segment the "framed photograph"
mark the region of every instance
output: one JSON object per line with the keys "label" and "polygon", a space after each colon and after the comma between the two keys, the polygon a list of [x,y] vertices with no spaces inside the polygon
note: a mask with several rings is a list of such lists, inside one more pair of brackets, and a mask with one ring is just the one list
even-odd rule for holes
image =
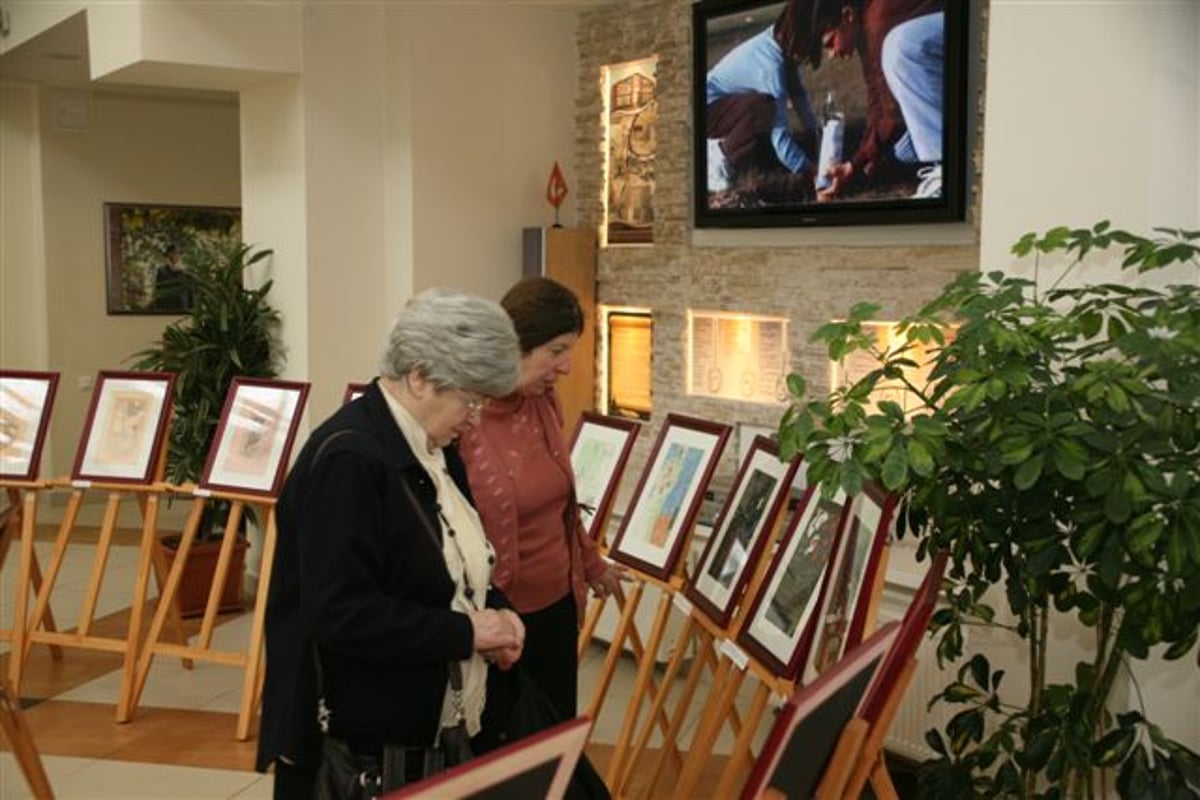
{"label": "framed photograph", "polygon": [[[797,227],[961,221],[964,217],[967,196],[968,110],[967,98],[969,2],[944,3],[942,11],[877,22],[857,2],[860,34],[841,59],[824,50],[822,37],[840,23],[843,4],[818,0],[702,0],[693,6],[694,202],[696,227]],[[838,164],[851,171],[836,182],[827,177],[829,169]],[[879,58],[880,50],[896,54],[895,58]]]}
{"label": "framed photograph", "polygon": [[863,492],[849,499],[835,546],[829,576],[822,590],[821,605],[814,640],[803,676],[805,682],[810,681],[839,659],[846,649],[861,640],[869,598],[873,589],[881,552],[889,537],[896,499],[873,484],[866,484]]}
{"label": "framed photograph", "polygon": [[371,384],[365,383],[356,383],[352,382],[347,384],[343,396],[343,404],[351,402],[364,394],[367,388]]}
{"label": "framed photograph", "polygon": [[204,488],[274,496],[279,490],[309,389],[309,383],[244,378],[235,378],[229,389],[212,446],[199,485]]}
{"label": "framed photograph", "polygon": [[602,542],[602,530],[596,529],[596,520],[606,520],[622,477],[634,442],[642,426],[634,420],[604,416],[593,412],[583,411],[571,442],[570,458],[576,486],[576,499],[587,534],[598,542]]}
{"label": "framed photograph", "polygon": [[37,478],[41,452],[44,444],[60,373],[0,370],[0,479],[31,481]]}
{"label": "framed photograph", "polygon": [[71,477],[75,480],[146,484],[155,479],[170,415],[175,379],[174,373],[102,371],[98,374]]}
{"label": "framed photograph", "polygon": [[386,800],[444,800],[448,798],[470,798],[474,800],[508,800],[512,798],[563,798],[577,762],[584,748],[592,723],[586,716],[562,723],[483,755],[466,763],[385,795]]}
{"label": "framed photograph", "polygon": [[685,587],[685,595],[720,628],[729,623],[746,584],[755,571],[755,567],[770,541],[777,520],[785,505],[799,461],[781,462],[777,445],[766,437],[758,436],[743,459],[727,500],[721,511],[693,578]]}
{"label": "framed photograph", "polygon": [[756,800],[772,790],[780,797],[809,798],[814,797],[833,756],[845,725],[853,718],[863,696],[896,636],[899,623],[891,622],[881,628],[865,642],[848,652],[845,657],[813,683],[798,688],[779,712],[755,762],[741,796],[743,800]]}
{"label": "framed photograph", "polygon": [[845,507],[845,495],[839,492],[830,500],[823,499],[816,487],[810,487],[805,493],[780,541],[778,548],[737,636],[738,643],[775,674],[790,680],[801,670],[813,635],[817,609]]}
{"label": "framed photograph", "polygon": [[226,242],[241,242],[240,212],[239,208],[121,203],[105,203],[103,208],[106,249],[107,314],[111,315],[132,314],[187,314],[191,309],[193,300],[188,271],[199,254]]}
{"label": "framed photograph", "polygon": [[704,493],[731,431],[730,426],[669,413],[664,423],[609,553],[614,560],[660,579],[665,579],[674,573],[683,551],[683,545],[704,499]]}

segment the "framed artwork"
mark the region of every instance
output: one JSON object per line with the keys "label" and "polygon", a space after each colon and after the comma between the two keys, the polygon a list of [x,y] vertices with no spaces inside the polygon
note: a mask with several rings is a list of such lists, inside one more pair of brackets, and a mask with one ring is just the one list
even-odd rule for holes
{"label": "framed artwork", "polygon": [[888,538],[896,500],[874,484],[866,484],[862,492],[849,500],[838,535],[828,578],[822,590],[821,606],[814,638],[803,677],[805,682],[810,681],[838,660],[847,647],[855,644],[861,639],[870,595],[873,589],[881,551]]}
{"label": "framed artwork", "polygon": [[[825,52],[821,37],[837,25],[841,4],[806,1],[787,3],[774,0],[702,0],[693,6],[693,168],[695,227],[799,227],[953,222],[964,219],[968,186],[967,157],[971,132],[967,94],[971,2],[946,2],[938,12],[899,18],[887,37],[903,56],[882,61],[862,58],[865,52],[883,47],[864,36],[847,59]],[[825,177],[830,166],[853,163],[851,178],[835,184]],[[775,36],[776,25],[804,61],[783,58]],[[775,69],[751,70],[751,66],[773,62]]]}
{"label": "framed artwork", "polygon": [[60,373],[5,370],[0,370],[0,479],[27,481],[36,479]]}
{"label": "framed artwork", "polygon": [[309,383],[244,378],[235,378],[229,389],[211,450],[199,485],[203,488],[212,488],[251,494],[275,495],[279,490],[309,388]]}
{"label": "framed artwork", "polygon": [[640,424],[632,420],[605,416],[587,411],[583,411],[572,440],[570,458],[576,486],[576,499],[587,534],[600,543],[602,530],[595,529],[596,520],[606,520],[634,442],[641,428]]}
{"label": "framed artwork", "polygon": [[755,762],[741,796],[743,800],[755,800],[765,795],[792,798],[810,798],[814,796],[833,756],[845,725],[853,718],[863,696],[896,636],[899,623],[892,622],[883,627],[810,685],[799,687],[779,712]]}
{"label": "framed artwork", "polygon": [[665,579],[674,573],[683,550],[683,544],[704,499],[704,492],[731,431],[730,426],[669,413],[664,423],[609,553],[610,558],[660,579]]}
{"label": "framed artwork", "polygon": [[823,499],[816,487],[810,487],[805,493],[784,534],[737,636],[738,643],[775,674],[790,680],[799,672],[812,639],[816,612],[845,506],[845,495],[839,491],[832,499]]}
{"label": "framed artwork", "polygon": [[364,394],[367,388],[371,384],[365,383],[356,383],[352,382],[347,384],[343,396],[343,404],[351,402]]}
{"label": "framed artwork", "polygon": [[758,436],[743,459],[728,498],[719,516],[692,580],[685,587],[686,596],[721,628],[728,624],[745,587],[768,544],[776,522],[785,505],[799,460],[781,462],[777,445],[766,437]]}
{"label": "framed artwork", "polygon": [[193,299],[189,284],[188,270],[198,255],[226,243],[241,241],[240,208],[116,203],[105,203],[103,207],[106,250],[107,313],[111,315],[132,314],[186,314],[191,310]]}
{"label": "framed artwork", "polygon": [[174,373],[101,371],[95,385],[71,477],[75,480],[149,484],[155,478],[170,415],[175,379]]}
{"label": "framed artwork", "polygon": [[656,182],[657,125],[658,105],[656,93],[657,55],[637,60],[604,67],[608,164],[606,179],[605,244],[651,244],[653,240],[653,199]]}
{"label": "framed artwork", "polygon": [[385,795],[386,800],[444,800],[448,798],[470,798],[474,800],[509,800],[513,798],[560,798],[564,795],[573,772],[585,745],[592,723],[585,716],[559,724],[438,774]]}

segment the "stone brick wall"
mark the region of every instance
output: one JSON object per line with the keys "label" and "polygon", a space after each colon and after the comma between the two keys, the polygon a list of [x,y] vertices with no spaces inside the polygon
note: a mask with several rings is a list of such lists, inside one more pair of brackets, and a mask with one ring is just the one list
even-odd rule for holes
{"label": "stone brick wall", "polygon": [[[582,14],[578,34],[580,80],[576,113],[579,224],[599,227],[603,220],[604,147],[602,67],[657,54],[658,142],[654,204],[654,245],[639,247],[610,247],[600,251],[597,273],[599,303],[653,308],[653,417],[640,436],[623,484],[626,498],[667,413],[676,413],[729,423],[744,422],[776,426],[784,406],[741,402],[686,395],[686,313],[688,309],[747,312],[788,317],[792,369],[801,373],[815,390],[828,388],[828,362],[822,348],[808,341],[815,328],[865,299],[883,304],[881,318],[894,319],[914,311],[960,270],[978,268],[979,170],[982,136],[977,133],[973,148],[974,177],[965,231],[956,244],[923,244],[919,225],[896,246],[861,245],[848,230],[845,243],[825,235],[828,244],[800,246],[694,246],[692,241],[691,202],[692,1],[688,0],[623,0]],[[983,32],[974,30],[972,52],[980,67],[972,106],[982,110]],[[728,484],[736,469],[736,437],[730,439],[715,484]]]}

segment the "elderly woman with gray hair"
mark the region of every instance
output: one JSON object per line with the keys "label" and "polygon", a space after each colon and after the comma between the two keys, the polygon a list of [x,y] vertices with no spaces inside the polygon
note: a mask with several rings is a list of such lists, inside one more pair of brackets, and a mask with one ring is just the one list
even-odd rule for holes
{"label": "elderly woman with gray hair", "polygon": [[[476,421],[486,398],[508,395],[516,385],[520,351],[510,318],[499,304],[452,290],[429,290],[414,297],[400,312],[389,335],[378,378],[360,398],[342,407],[314,431],[292,468],[277,504],[278,540],[266,611],[266,670],[257,769],[275,765],[275,797],[314,797],[322,754],[334,742],[361,764],[379,763],[386,745],[390,757],[400,752],[401,782],[424,777],[427,757],[442,729],[453,725],[460,712],[472,737],[479,732],[489,660],[506,669],[520,657],[525,636],[522,621],[490,583],[494,557],[472,502],[463,465],[450,443]],[[460,693],[448,686],[456,663],[463,679]],[[326,722],[325,742],[318,722],[318,707]]]}

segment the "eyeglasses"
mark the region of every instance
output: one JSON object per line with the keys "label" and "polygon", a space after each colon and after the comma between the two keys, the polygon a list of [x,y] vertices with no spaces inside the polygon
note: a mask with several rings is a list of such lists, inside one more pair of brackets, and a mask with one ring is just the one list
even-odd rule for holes
{"label": "eyeglasses", "polygon": [[470,417],[481,413],[488,403],[488,399],[484,396],[474,393],[470,393],[462,390],[456,390],[456,396],[467,412]]}

